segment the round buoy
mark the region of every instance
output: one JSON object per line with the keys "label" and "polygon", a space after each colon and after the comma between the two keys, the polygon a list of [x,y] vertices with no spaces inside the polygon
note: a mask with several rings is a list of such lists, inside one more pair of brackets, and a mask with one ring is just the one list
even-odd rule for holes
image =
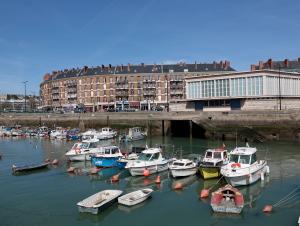
{"label": "round buoy", "polygon": [[113,175],[111,179],[112,182],[118,182],[119,180],[119,174],[115,174],[117,175]]}
{"label": "round buoy", "polygon": [[52,165],[58,165],[59,162],[58,159],[54,159],[52,162]]}
{"label": "round buoy", "polygon": [[95,167],[94,167],[90,169],[90,174],[97,174],[98,173],[98,169]]}
{"label": "round buoy", "polygon": [[175,190],[179,190],[183,188],[183,187],[182,183],[179,183],[179,182],[175,184],[174,188]]}
{"label": "round buoy", "polygon": [[148,169],[144,169],[143,175],[146,177],[148,177],[150,175],[150,171]]}
{"label": "round buoy", "polygon": [[272,205],[266,205],[263,210],[264,213],[268,213],[272,212],[272,207],[273,209]]}
{"label": "round buoy", "polygon": [[74,173],[75,171],[75,167],[69,167],[67,170],[68,173]]}
{"label": "round buoy", "polygon": [[209,195],[209,189],[202,189],[200,194],[200,198],[207,198]]}
{"label": "round buoy", "polygon": [[156,184],[160,184],[161,182],[160,176],[159,174],[156,178],[155,182]]}

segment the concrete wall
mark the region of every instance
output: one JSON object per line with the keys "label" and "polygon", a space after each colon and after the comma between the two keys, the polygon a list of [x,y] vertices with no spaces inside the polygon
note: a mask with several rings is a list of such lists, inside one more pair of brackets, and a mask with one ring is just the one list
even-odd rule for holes
{"label": "concrete wall", "polygon": [[[247,99],[243,101],[241,108],[241,110],[275,110],[279,109],[279,100],[277,99]],[[283,110],[294,109],[300,109],[300,100],[298,99],[282,99],[281,102],[281,107]]]}
{"label": "concrete wall", "polygon": [[170,103],[170,111],[173,112],[180,112],[195,111],[195,104],[192,102],[183,102],[179,103]]}

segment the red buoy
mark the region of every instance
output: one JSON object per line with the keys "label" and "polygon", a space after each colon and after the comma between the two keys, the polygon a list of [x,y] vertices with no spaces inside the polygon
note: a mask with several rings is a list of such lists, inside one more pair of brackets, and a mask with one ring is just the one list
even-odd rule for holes
{"label": "red buoy", "polygon": [[160,184],[161,182],[160,176],[159,174],[156,178],[155,182],[156,184]]}
{"label": "red buoy", "polygon": [[117,174],[115,175],[113,175],[111,179],[112,182],[118,182],[119,180],[119,176],[121,175]]}
{"label": "red buoy", "polygon": [[148,169],[144,169],[143,175],[146,177],[148,177],[150,175],[150,171]]}
{"label": "red buoy", "polygon": [[272,207],[273,209],[272,205],[266,205],[263,210],[264,213],[271,213],[272,211]]}
{"label": "red buoy", "polygon": [[202,189],[200,194],[200,198],[207,198],[209,195],[210,190],[208,189]]}
{"label": "red buoy", "polygon": [[174,189],[177,190],[183,189],[183,187],[182,183],[179,182],[175,184]]}

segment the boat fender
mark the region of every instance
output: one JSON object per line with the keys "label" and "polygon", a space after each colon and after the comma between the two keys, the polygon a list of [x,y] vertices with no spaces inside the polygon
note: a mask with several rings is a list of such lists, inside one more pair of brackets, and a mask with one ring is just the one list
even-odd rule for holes
{"label": "boat fender", "polygon": [[202,189],[200,193],[200,198],[202,199],[203,198],[207,198],[209,195],[210,189]]}
{"label": "boat fender", "polygon": [[183,189],[183,184],[179,182],[175,184],[174,188],[175,190],[179,190]]}
{"label": "boat fender", "polygon": [[143,175],[146,177],[148,177],[150,175],[150,171],[148,169],[144,169]]}
{"label": "boat fender", "polygon": [[273,206],[271,205],[266,205],[263,210],[264,213],[271,213],[272,211]]}
{"label": "boat fender", "polygon": [[156,184],[160,184],[161,183],[161,179],[159,174],[156,178],[155,182]]}
{"label": "boat fender", "polygon": [[231,166],[232,168],[241,167],[241,164],[239,163],[232,163]]}

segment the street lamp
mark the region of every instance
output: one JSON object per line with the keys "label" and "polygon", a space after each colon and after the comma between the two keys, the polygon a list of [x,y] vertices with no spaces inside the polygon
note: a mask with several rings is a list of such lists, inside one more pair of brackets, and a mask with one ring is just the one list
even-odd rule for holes
{"label": "street lamp", "polygon": [[23,81],[22,83],[24,84],[25,92],[25,105],[24,112],[26,112],[26,89],[27,87],[26,86],[28,81]]}

